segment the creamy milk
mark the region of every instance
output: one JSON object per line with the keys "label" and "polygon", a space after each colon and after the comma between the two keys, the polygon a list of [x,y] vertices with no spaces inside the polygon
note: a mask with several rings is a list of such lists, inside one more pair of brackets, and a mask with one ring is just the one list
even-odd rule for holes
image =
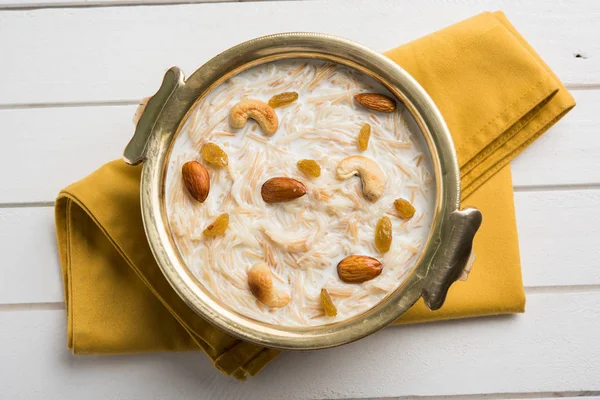
{"label": "creamy milk", "polygon": [[[190,269],[214,296],[239,313],[262,321],[289,326],[319,325],[345,319],[370,309],[401,284],[423,250],[431,227],[435,200],[435,188],[430,158],[410,116],[399,103],[395,113],[378,113],[364,108],[353,99],[354,94],[368,92],[389,93],[377,82],[349,68],[317,61],[290,60],[261,65],[245,71],[223,83],[197,104],[176,139],[170,158],[166,180],[168,219],[178,248]],[[300,98],[290,105],[276,109],[280,126],[273,136],[266,136],[252,119],[241,130],[230,127],[228,117],[230,108],[244,97],[268,102],[272,96],[287,91],[296,91]],[[374,203],[363,199],[359,177],[341,181],[336,179],[335,169],[340,160],[351,155],[361,155],[375,160],[387,175],[387,184],[383,196]],[[248,288],[247,269],[259,262],[266,262],[271,268],[275,286],[291,296],[290,304],[281,308],[270,308],[258,302]],[[339,261],[350,255],[368,255],[382,261],[384,272],[373,280],[360,284],[346,284],[337,277],[336,267]],[[261,198],[261,186],[267,179],[280,176],[292,177],[304,183],[309,191],[305,196],[287,203],[267,204]],[[207,166],[211,179],[211,191],[202,205],[191,198],[182,183],[181,166],[192,159]],[[392,220],[393,240],[390,252],[381,255],[374,246],[374,232],[377,221],[386,214]],[[216,168],[203,161],[199,150],[205,142],[217,143],[228,155],[229,167]],[[214,238],[203,237],[202,231],[221,213],[229,213],[230,223],[225,235]],[[405,221],[397,216],[392,203],[398,198],[410,200],[417,210],[413,218]],[[299,171],[296,164],[301,159],[315,159],[323,169],[319,178],[310,178]],[[318,294],[323,287],[327,288],[338,310],[337,317],[325,317]],[[372,126],[368,150],[360,152],[357,145],[358,133],[365,122]]]}

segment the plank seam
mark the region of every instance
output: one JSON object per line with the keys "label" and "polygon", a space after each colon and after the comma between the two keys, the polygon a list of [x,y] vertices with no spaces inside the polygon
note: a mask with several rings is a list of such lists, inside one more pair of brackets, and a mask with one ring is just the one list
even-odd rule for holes
{"label": "plank seam", "polygon": [[33,311],[56,310],[64,310],[65,306],[64,302],[44,302],[42,303],[20,303],[4,304],[0,304],[0,312],[12,312]]}
{"label": "plank seam", "polygon": [[573,184],[537,185],[514,185],[513,190],[516,192],[547,192],[570,191],[583,191],[596,190],[600,189],[600,183],[573,183]]}
{"label": "plank seam", "polygon": [[559,392],[555,391],[549,392],[521,392],[499,393],[460,394],[440,396],[436,395],[432,396],[409,396],[391,397],[369,398],[352,398],[346,400],[367,400],[371,399],[384,400],[469,400],[485,398],[487,400],[500,400],[523,399],[544,399],[551,398],[574,397],[578,397],[582,398],[589,397],[595,397],[600,395],[600,391],[593,391],[584,390],[580,391],[565,391]]}
{"label": "plank seam", "polygon": [[[549,294],[575,294],[596,293],[600,293],[600,284],[593,284],[589,285],[572,285],[560,286],[556,285],[550,286],[535,286],[525,287],[525,291],[527,295]],[[60,301],[61,302],[42,302],[20,303],[12,303],[0,304],[0,312],[11,311],[30,311],[53,310],[61,310],[65,308],[64,302]]]}
{"label": "plank seam", "polygon": [[600,292],[600,284],[584,284],[580,285],[551,285],[543,286],[545,285],[535,286],[526,286],[525,291],[527,295],[548,294],[566,294],[589,293],[596,293]]}
{"label": "plank seam", "polygon": [[40,201],[38,202],[14,202],[0,203],[0,209],[2,209],[7,208],[5,209],[14,208],[31,208],[54,207],[54,201]]}
{"label": "plank seam", "polygon": [[[560,192],[564,191],[566,192],[587,191],[600,190],[600,183],[588,183],[584,184],[574,184],[540,185],[515,185],[513,188],[514,192],[520,193],[539,192]],[[21,208],[37,208],[54,207],[54,201],[38,201],[34,202],[12,202],[0,203],[0,209]]]}
{"label": "plank seam", "polygon": [[[87,3],[75,2],[63,2],[49,3],[39,2],[42,4],[32,5],[22,5],[17,3],[0,5],[0,12],[5,11],[31,11],[49,9],[68,9],[122,7],[149,6],[163,6],[178,5],[201,4],[230,3],[234,3],[241,2],[245,3],[256,2],[266,2],[274,0],[188,0],[179,0],[175,1],[159,0],[155,2],[147,1],[136,2],[135,0],[117,0],[113,2],[99,1],[91,1]],[[275,0],[275,1],[297,1],[299,0]]]}
{"label": "plank seam", "polygon": [[[67,2],[54,4],[50,3],[29,6],[17,5],[0,5],[0,12],[5,11],[30,11],[50,9],[78,9],[107,8],[111,7],[162,6],[177,5],[200,4],[229,3],[233,3],[240,2],[240,0],[199,0],[177,1],[171,2],[167,0],[163,0],[155,2],[143,2],[127,1],[111,3],[93,2],[83,4],[71,3]],[[266,0],[251,0],[254,1],[268,1]],[[292,0],[278,0],[281,1],[294,1]]]}
{"label": "plank seam", "polygon": [[141,99],[125,99],[127,100],[109,101],[100,101],[78,102],[59,102],[37,103],[2,104],[0,104],[0,110],[29,109],[59,108],[97,107],[109,107],[116,106],[139,105]]}
{"label": "plank seam", "polygon": [[[141,99],[125,99],[123,100],[89,101],[56,102],[24,103],[0,103],[0,110],[27,109],[50,108],[91,107],[135,105],[137,106],[140,103]],[[582,84],[580,85],[566,85],[567,89],[574,91],[589,91],[600,90],[600,84]],[[308,0],[283,0],[286,1],[310,1]],[[270,0],[251,0],[254,1],[272,1]],[[0,7],[0,12],[4,11]]]}

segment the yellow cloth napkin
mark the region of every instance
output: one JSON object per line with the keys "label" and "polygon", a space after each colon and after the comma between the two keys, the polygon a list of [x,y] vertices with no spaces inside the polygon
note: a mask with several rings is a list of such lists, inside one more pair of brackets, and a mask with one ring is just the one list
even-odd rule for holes
{"label": "yellow cloth napkin", "polygon": [[[506,313],[523,312],[525,302],[521,276],[509,161],[574,106],[574,100],[551,71],[514,29],[501,13],[485,13],[386,53],[393,60],[410,72],[429,93],[443,114],[453,135],[461,168],[464,205],[476,206],[483,212],[484,221],[475,241],[476,261],[468,281],[453,285],[443,309],[431,313],[420,301],[397,322],[404,323]],[[82,180],[61,191],[56,202],[56,223],[59,249],[63,274],[68,322],[68,345],[75,354],[100,354],[203,349],[221,371],[241,379],[259,372],[279,352],[240,341],[223,333],[193,313],[175,293],[162,275],[151,253],[142,227],[139,194],[140,168],[127,166],[121,161],[112,161]]]}

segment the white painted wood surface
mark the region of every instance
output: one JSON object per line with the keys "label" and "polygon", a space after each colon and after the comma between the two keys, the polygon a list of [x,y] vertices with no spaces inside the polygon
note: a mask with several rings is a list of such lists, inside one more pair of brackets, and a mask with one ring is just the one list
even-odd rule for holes
{"label": "white painted wood surface", "polygon": [[[597,398],[600,394],[600,125],[600,1],[502,1],[498,0],[350,1],[227,3],[125,7],[112,1],[0,0],[0,139],[0,337],[0,399],[215,398],[231,399],[409,398],[413,396],[465,398],[518,399],[561,396]],[[54,236],[52,203],[59,189],[92,171],[104,162],[119,156],[132,131],[131,118],[137,99],[156,91],[165,69],[176,64],[189,74],[210,57],[237,42],[266,33],[290,30],[320,31],[348,37],[382,51],[485,10],[502,10],[572,90],[579,106],[512,163],[524,282],[528,296],[527,314],[517,316],[460,321],[388,329],[359,342],[336,349],[283,355],[257,377],[242,385],[218,373],[201,353],[132,355],[104,357],[74,357],[67,351],[62,290]],[[115,0],[119,3],[150,3],[154,0]]]}
{"label": "white painted wood surface", "polygon": [[[600,315],[597,311],[600,293],[530,294],[527,316],[512,316],[389,328],[356,343],[329,350],[284,354],[258,376],[241,384],[217,372],[202,354],[154,354],[131,356],[93,357],[72,357],[64,351],[64,314],[63,310],[8,312],[0,313],[0,325],[12,327],[0,332],[0,350],[7,365],[0,382],[8,386],[7,399],[36,397],[43,387],[55,398],[70,399],[142,398],[147,399],[181,398],[198,399],[303,399],[389,397],[400,395],[437,396],[467,393],[474,394],[512,392],[560,392],[580,388],[593,388],[598,386],[598,375],[593,374],[600,365],[600,347],[589,344],[596,339],[594,332],[600,324]],[[33,378],[27,386],[20,387],[9,382],[25,382],[24,372]]]}
{"label": "white painted wood surface", "polygon": [[0,9],[32,9],[52,7],[88,7],[111,6],[123,6],[156,4],[161,5],[195,3],[209,3],[226,2],[249,1],[247,0],[0,0]]}
{"label": "white painted wood surface", "polygon": [[[40,108],[0,109],[0,118],[9,133],[20,139],[0,148],[0,203],[37,202],[52,202],[60,189],[92,171],[105,162],[120,157],[123,146],[130,138],[132,128],[131,117],[136,109],[136,105],[114,105],[110,106],[96,106]],[[552,135],[544,135],[513,162],[513,180],[518,189],[539,186],[600,184],[600,138],[596,117],[600,108],[600,90],[572,90],[578,105],[552,131]],[[21,164],[18,176],[14,174],[13,165]],[[28,163],[21,163],[24,154],[29,154]],[[52,140],[40,140],[40,138],[52,136]],[[34,186],[22,182],[37,182]],[[55,157],[46,157],[51,153]]]}
{"label": "white painted wood surface", "polygon": [[[524,286],[532,290],[548,287],[583,285],[600,285],[600,269],[598,265],[600,258],[600,248],[597,244],[600,232],[600,189],[591,190],[516,192],[515,197],[522,258]],[[0,304],[39,303],[61,302],[63,298],[62,284],[53,225],[53,209],[49,207],[27,207],[23,208],[0,208],[0,251],[5,261],[0,282]],[[33,242],[37,249],[31,251]]]}
{"label": "white painted wood surface", "polygon": [[[502,9],[567,84],[600,84],[600,43],[597,39],[594,17],[600,17],[600,2],[588,1],[584,13],[568,1],[555,2],[550,10],[543,1],[460,0],[448,1],[435,0],[421,1],[418,7],[404,1],[372,0],[368,1],[325,1],[317,3],[300,1],[224,3],[164,6],[83,8],[71,9],[54,8],[31,11],[8,11],[0,13],[0,46],[4,62],[0,63],[3,89],[0,93],[0,104],[46,104],[77,102],[135,101],[155,91],[165,71],[175,64],[189,75],[201,64],[224,49],[253,37],[283,31],[313,31],[330,33],[356,40],[374,49],[383,51],[486,10]],[[574,57],[577,52],[585,54],[586,59]]]}

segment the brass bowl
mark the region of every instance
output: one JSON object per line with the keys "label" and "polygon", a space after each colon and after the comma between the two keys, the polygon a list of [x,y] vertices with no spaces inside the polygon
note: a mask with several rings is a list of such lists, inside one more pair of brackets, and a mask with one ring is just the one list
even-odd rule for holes
{"label": "brass bowl", "polygon": [[[124,161],[133,165],[144,162],[141,181],[141,200],[143,220],[150,246],[163,273],[178,294],[195,312],[224,331],[245,340],[273,348],[301,350],[327,348],[351,342],[366,336],[388,325],[405,312],[421,297],[432,311],[441,307],[451,284],[461,276],[471,256],[472,240],[481,222],[481,213],[475,209],[459,210],[460,192],[459,168],[451,136],[441,114],[423,88],[402,68],[381,54],[353,42],[328,35],[312,33],[282,33],[254,39],[229,49],[210,60],[185,80],[182,72],[174,66],[167,72],[160,88],[148,103],[137,125],[134,136],[124,151]],[[337,63],[353,68],[375,79],[389,89],[413,116],[422,133],[431,156],[436,182],[436,206],[430,234],[421,256],[403,283],[393,292],[370,310],[346,320],[325,325],[299,328],[278,326],[258,321],[240,314],[214,298],[188,268],[180,255],[171,235],[165,204],[165,177],[172,144],[194,104],[214,88],[235,74],[259,64],[289,58],[319,59]]]}

